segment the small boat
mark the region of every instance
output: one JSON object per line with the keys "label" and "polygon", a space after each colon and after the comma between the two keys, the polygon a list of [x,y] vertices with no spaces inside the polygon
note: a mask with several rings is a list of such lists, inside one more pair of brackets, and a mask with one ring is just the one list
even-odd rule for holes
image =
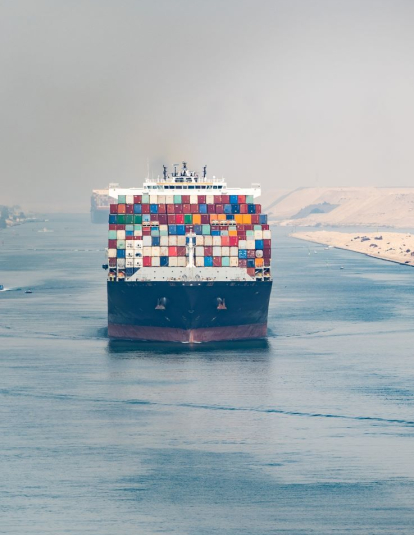
{"label": "small boat", "polygon": [[32,290],[28,289],[24,292],[27,294],[32,294],[33,293]]}
{"label": "small boat", "polygon": [[345,268],[342,266],[339,268],[342,270]]}
{"label": "small boat", "polygon": [[47,233],[54,232],[53,230],[47,229],[45,226],[44,228],[37,231],[40,233]]}

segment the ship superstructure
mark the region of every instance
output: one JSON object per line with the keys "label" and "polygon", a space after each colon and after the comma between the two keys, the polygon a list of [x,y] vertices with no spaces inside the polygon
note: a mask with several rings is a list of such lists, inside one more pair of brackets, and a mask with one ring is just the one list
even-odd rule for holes
{"label": "ship superstructure", "polygon": [[142,188],[110,188],[108,196],[118,200],[110,205],[108,253],[108,329],[110,337],[189,342],[261,337],[266,335],[268,305],[271,288],[271,235],[266,215],[261,213],[261,205],[254,201],[261,195],[260,184],[252,184],[252,188],[229,188],[224,178],[208,178],[206,166],[200,174],[188,170],[185,161],[179,172],[177,164],[170,175],[164,165],[163,175],[155,180],[146,179]]}

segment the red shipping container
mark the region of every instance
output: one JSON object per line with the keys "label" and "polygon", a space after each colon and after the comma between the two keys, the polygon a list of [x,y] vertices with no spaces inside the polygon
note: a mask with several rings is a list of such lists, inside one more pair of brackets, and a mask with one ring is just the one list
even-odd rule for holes
{"label": "red shipping container", "polygon": [[269,248],[264,248],[263,251],[263,257],[266,259],[270,259],[271,257],[271,249]]}
{"label": "red shipping container", "polygon": [[116,226],[116,230],[125,230],[125,224],[117,224]]}
{"label": "red shipping container", "polygon": [[125,214],[126,212],[126,205],[124,204],[118,204],[118,214]]}
{"label": "red shipping container", "polygon": [[213,247],[211,246],[205,246],[204,249],[204,256],[212,256],[213,254]]}
{"label": "red shipping container", "polygon": [[210,218],[209,214],[201,214],[201,224],[209,224],[210,222]]}
{"label": "red shipping container", "polygon": [[181,200],[182,198],[182,203],[185,204],[190,204],[190,196],[188,195],[182,195]]}
{"label": "red shipping container", "polygon": [[240,204],[240,214],[247,214],[248,212],[248,205],[246,204]]}
{"label": "red shipping container", "polygon": [[134,195],[134,204],[141,204],[142,200],[142,196],[140,195]]}
{"label": "red shipping container", "polygon": [[117,240],[115,239],[113,240],[108,240],[108,249],[116,249],[117,247]]}
{"label": "red shipping container", "polygon": [[116,229],[117,225],[115,224],[109,224],[109,230],[117,230],[117,227]]}
{"label": "red shipping container", "polygon": [[166,206],[167,210],[167,214],[172,214],[176,213],[174,211],[174,205],[172,204],[167,204]]}
{"label": "red shipping container", "polygon": [[220,231],[224,230],[226,231],[228,230],[228,226],[224,225],[219,225],[219,229]]}
{"label": "red shipping container", "polygon": [[117,214],[118,212],[118,205],[116,204],[110,204],[110,214]]}
{"label": "red shipping container", "polygon": [[224,212],[223,205],[221,204],[217,204],[215,205],[216,209],[216,213],[218,214],[222,214]]}
{"label": "red shipping container", "polygon": [[230,237],[228,236],[222,236],[221,239],[221,245],[224,246],[230,246]]}
{"label": "red shipping container", "polygon": [[191,204],[190,207],[190,211],[189,213],[193,214],[197,214],[199,213],[199,209],[198,204]]}
{"label": "red shipping container", "polygon": [[253,214],[251,216],[251,220],[253,225],[261,223],[260,222],[259,215]]}
{"label": "red shipping container", "polygon": [[151,234],[151,227],[143,227],[142,232],[144,236],[152,235]]}
{"label": "red shipping container", "polygon": [[253,225],[246,225],[248,224],[244,225],[244,227],[246,231],[249,230],[253,230]]}
{"label": "red shipping container", "polygon": [[271,239],[265,239],[263,240],[264,248],[271,248]]}
{"label": "red shipping container", "polygon": [[166,214],[166,205],[164,204],[158,204],[158,214]]}
{"label": "red shipping container", "polygon": [[239,267],[244,268],[248,267],[247,266],[247,259],[239,259],[239,263],[238,261]]}
{"label": "red shipping container", "polygon": [[206,204],[206,196],[204,195],[199,195],[198,198],[198,204]]}
{"label": "red shipping container", "polygon": [[213,258],[213,267],[221,267],[222,265],[222,257],[218,257],[216,256],[214,257]]}
{"label": "red shipping container", "polygon": [[221,204],[222,202],[222,197],[219,195],[214,195],[214,204]]}
{"label": "red shipping container", "polygon": [[213,231],[218,231],[220,230],[219,226],[216,225],[212,225],[210,230]]}
{"label": "red shipping container", "polygon": [[168,224],[168,221],[167,214],[159,214],[158,219],[160,224],[164,224],[162,225]]}
{"label": "red shipping container", "polygon": [[265,224],[262,225],[262,230],[269,230],[269,225],[267,224],[263,225]]}
{"label": "red shipping container", "polygon": [[178,246],[177,249],[177,256],[186,256],[186,247],[184,246]]}
{"label": "red shipping container", "polygon": [[126,204],[126,213],[129,214],[134,214],[134,205],[132,204]]}
{"label": "red shipping container", "polygon": [[177,226],[179,223],[180,225],[184,224],[184,214],[176,214],[176,222]]}
{"label": "red shipping container", "polygon": [[246,196],[244,195],[238,195],[238,204],[245,204],[246,202]]}
{"label": "red shipping container", "polygon": [[238,246],[238,242],[239,240],[238,236],[229,236],[230,246]]}
{"label": "red shipping container", "polygon": [[185,225],[185,232],[188,233],[192,231],[193,227],[192,225]]}
{"label": "red shipping container", "polygon": [[256,214],[261,214],[261,208],[262,208],[260,204],[257,204],[255,205],[256,209]]}
{"label": "red shipping container", "polygon": [[150,212],[150,205],[148,204],[142,204],[142,214],[149,214]]}
{"label": "red shipping container", "polygon": [[214,204],[208,204],[207,206],[207,210],[208,214],[214,214],[216,213],[215,206]]}
{"label": "red shipping container", "polygon": [[142,236],[135,236],[134,235],[133,240],[137,240],[138,241],[142,240]]}
{"label": "red shipping container", "polygon": [[152,257],[146,256],[145,256],[143,258],[143,266],[146,267],[151,267],[151,263]]}
{"label": "red shipping container", "polygon": [[109,267],[116,267],[117,265],[117,259],[115,258],[109,258],[108,261]]}
{"label": "red shipping container", "polygon": [[222,195],[221,197],[222,201],[222,204],[230,204],[230,196],[228,195]]}
{"label": "red shipping container", "polygon": [[247,268],[247,274],[252,277],[256,276],[255,275],[255,268]]}
{"label": "red shipping container", "polygon": [[159,215],[157,214],[151,214],[150,216],[150,220],[151,222],[155,222],[159,221]]}
{"label": "red shipping container", "polygon": [[242,224],[237,224],[236,227],[237,230],[244,231],[246,230],[244,225]]}
{"label": "red shipping container", "polygon": [[172,225],[176,224],[176,215],[174,214],[168,214],[167,218],[169,226],[170,225],[172,224]]}
{"label": "red shipping container", "polygon": [[177,246],[169,246],[168,248],[169,252],[169,256],[175,257],[178,256],[178,250]]}
{"label": "red shipping container", "polygon": [[182,214],[183,212],[183,205],[181,204],[175,204],[174,207],[174,213],[177,214]]}
{"label": "red shipping container", "polygon": [[252,259],[250,258],[255,258],[255,250],[251,249],[248,249],[247,252],[247,258]]}
{"label": "red shipping container", "polygon": [[186,214],[190,214],[191,212],[190,204],[188,203],[183,203],[183,212]]}
{"label": "red shipping container", "polygon": [[246,232],[244,231],[237,231],[237,235],[239,239],[244,240],[246,239]]}

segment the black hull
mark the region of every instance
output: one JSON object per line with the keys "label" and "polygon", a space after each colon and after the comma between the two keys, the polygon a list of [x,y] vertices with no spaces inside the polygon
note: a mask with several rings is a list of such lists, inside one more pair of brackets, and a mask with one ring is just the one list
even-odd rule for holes
{"label": "black hull", "polygon": [[226,282],[180,282],[108,282],[108,333],[110,338],[161,341],[188,342],[203,342],[227,340],[254,339],[266,337],[269,299],[272,286],[272,281]]}

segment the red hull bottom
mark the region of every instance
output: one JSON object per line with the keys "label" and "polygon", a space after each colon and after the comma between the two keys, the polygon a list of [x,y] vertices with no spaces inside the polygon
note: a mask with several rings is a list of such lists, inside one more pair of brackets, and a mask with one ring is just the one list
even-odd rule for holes
{"label": "red hull bottom", "polygon": [[129,340],[152,341],[195,343],[249,339],[256,339],[265,337],[267,333],[267,324],[255,324],[235,326],[193,329],[187,330],[172,328],[151,327],[130,325],[108,324],[108,334],[110,338]]}

